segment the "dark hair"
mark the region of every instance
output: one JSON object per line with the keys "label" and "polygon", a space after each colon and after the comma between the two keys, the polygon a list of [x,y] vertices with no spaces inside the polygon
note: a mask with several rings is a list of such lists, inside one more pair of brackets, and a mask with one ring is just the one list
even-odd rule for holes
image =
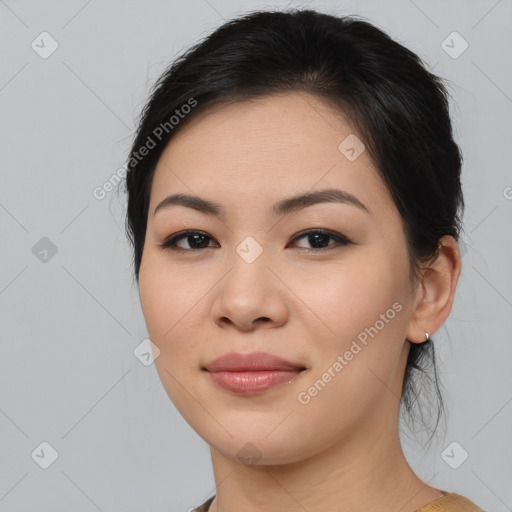
{"label": "dark hair", "polygon": [[[410,263],[411,284],[418,280],[421,264],[431,261],[437,254],[439,238],[449,234],[458,241],[464,204],[460,180],[462,155],[453,138],[448,103],[449,97],[442,80],[428,71],[418,56],[369,23],[354,16],[339,17],[310,10],[293,9],[286,11],[257,11],[227,22],[183,54],[170,65],[154,85],[150,97],[141,114],[137,131],[130,153],[126,183],[128,195],[126,231],[134,250],[134,268],[137,284],[145,237],[151,184],[157,162],[163,150],[174,134],[199,112],[214,104],[238,102],[273,93],[294,92],[310,93],[324,100],[346,117],[364,143],[377,170],[385,182],[402,218]],[[409,414],[418,403],[417,376],[428,375],[429,366],[433,367],[434,382],[439,405],[435,429],[443,408],[435,364],[433,340],[424,344],[411,343],[404,378],[401,404]]]}

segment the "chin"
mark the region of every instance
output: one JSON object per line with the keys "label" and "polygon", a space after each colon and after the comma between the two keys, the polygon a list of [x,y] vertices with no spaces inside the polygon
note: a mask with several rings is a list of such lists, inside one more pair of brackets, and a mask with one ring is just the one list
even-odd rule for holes
{"label": "chin", "polygon": [[213,441],[208,443],[211,446],[225,457],[239,462],[248,466],[274,466],[294,463],[298,462],[304,458],[304,453],[300,446],[296,443],[290,443],[289,439],[286,445],[284,440],[278,439],[270,440],[261,438],[253,440],[242,437],[238,437],[217,443]]}
{"label": "chin", "polygon": [[315,441],[304,437],[303,430],[299,424],[294,424],[289,417],[280,425],[283,419],[283,414],[271,420],[267,417],[265,422],[258,421],[246,414],[243,419],[232,420],[226,423],[212,412],[213,416],[222,424],[227,424],[228,433],[212,419],[195,425],[191,423],[192,428],[215,450],[227,458],[249,465],[263,466],[268,465],[280,465],[298,462],[315,453],[316,449],[323,449],[314,445]]}

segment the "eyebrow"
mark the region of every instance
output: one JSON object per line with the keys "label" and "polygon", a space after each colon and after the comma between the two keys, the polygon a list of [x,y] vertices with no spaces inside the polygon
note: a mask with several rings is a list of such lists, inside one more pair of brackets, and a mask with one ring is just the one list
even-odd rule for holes
{"label": "eyebrow", "polygon": [[[323,190],[305,193],[281,200],[273,206],[272,211],[275,215],[282,215],[303,209],[312,205],[323,203],[339,203],[351,205],[371,214],[369,210],[357,197],[350,193],[339,189],[326,189]],[[174,194],[167,197],[158,204],[153,213],[154,216],[159,210],[176,205],[187,207],[208,215],[219,216],[225,215],[225,210],[220,204],[197,196],[193,196],[185,194]]]}

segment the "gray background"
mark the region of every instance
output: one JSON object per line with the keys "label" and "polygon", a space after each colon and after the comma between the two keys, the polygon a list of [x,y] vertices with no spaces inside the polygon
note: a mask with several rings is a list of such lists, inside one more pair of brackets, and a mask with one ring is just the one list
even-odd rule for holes
{"label": "gray background", "polygon": [[[0,511],[184,511],[203,502],[215,489],[207,444],[185,423],[168,398],[153,365],[145,366],[132,352],[147,336],[136,289],[131,276],[131,255],[124,234],[124,197],[109,191],[101,201],[92,195],[124,164],[137,117],[153,82],[173,57],[229,18],[255,8],[309,6],[334,14],[361,14],[421,56],[435,72],[452,81],[452,109],[457,139],[464,153],[465,226],[462,273],[452,314],[435,338],[448,413],[447,431],[425,451],[412,437],[404,438],[404,450],[414,470],[429,484],[466,495],[489,512],[512,511],[512,428],[511,251],[512,179],[509,154],[512,129],[511,0],[451,1],[236,2],[232,0],[149,1],[0,1],[0,141],[0,227],[1,245],[0,286]],[[40,32],[47,31],[59,46],[47,59],[31,47],[32,41],[47,52],[52,42]],[[441,44],[455,30],[470,46],[455,59],[464,41],[449,37],[451,57]],[[470,456],[455,470],[446,461],[449,452],[452,465],[463,457],[464,449]],[[40,466],[52,461],[48,442],[59,456],[46,470]]]}

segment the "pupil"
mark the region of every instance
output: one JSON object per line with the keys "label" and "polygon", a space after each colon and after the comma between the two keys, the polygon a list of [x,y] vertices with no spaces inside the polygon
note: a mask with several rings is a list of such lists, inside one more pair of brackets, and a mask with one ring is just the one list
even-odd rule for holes
{"label": "pupil", "polygon": [[[199,245],[201,245],[200,240],[202,236],[203,240],[203,246],[204,244],[205,235],[200,234],[196,234],[194,235],[190,235],[189,238],[189,244],[190,242],[190,238],[194,239],[195,242],[197,242],[199,238],[199,244],[195,244],[196,248]],[[191,246],[194,247],[194,243],[191,244]]]}
{"label": "pupil", "polygon": [[[312,246],[312,247],[317,248],[317,243],[320,238],[320,247],[322,244],[322,236],[324,239],[324,243],[325,241],[326,243],[329,238],[329,236],[325,234],[320,233],[317,233],[309,235],[309,240]],[[311,240],[315,240],[315,242],[311,243]]]}

